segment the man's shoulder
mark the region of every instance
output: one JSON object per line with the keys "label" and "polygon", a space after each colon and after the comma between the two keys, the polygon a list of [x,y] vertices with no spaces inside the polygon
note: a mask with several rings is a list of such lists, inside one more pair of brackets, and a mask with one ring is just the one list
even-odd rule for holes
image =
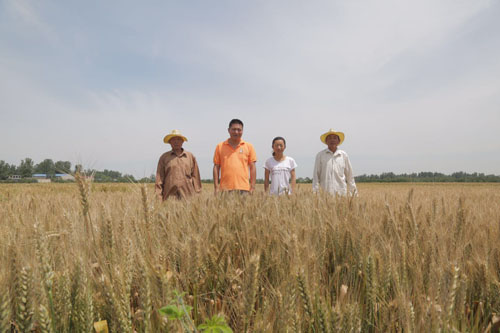
{"label": "man's shoulder", "polygon": [[344,155],[342,156],[347,156],[347,153],[343,150],[337,149],[335,153],[335,154]]}
{"label": "man's shoulder", "polygon": [[251,146],[253,146],[250,142],[243,140],[240,141],[241,144],[245,144]]}
{"label": "man's shoulder", "polygon": [[191,158],[195,158],[194,154],[188,151],[184,150],[183,153],[186,154],[187,157]]}
{"label": "man's shoulder", "polygon": [[323,149],[316,154],[316,156],[320,156],[328,153],[329,152],[328,148],[324,149]]}
{"label": "man's shoulder", "polygon": [[247,141],[241,140],[241,143],[239,144],[244,145],[248,148],[247,149],[251,150],[255,150],[253,144],[251,144],[251,143]]}
{"label": "man's shoulder", "polygon": [[228,140],[226,140],[219,142],[216,146],[216,148],[219,148],[226,144],[228,144]]}
{"label": "man's shoulder", "polygon": [[344,150],[338,149],[334,152],[332,152],[327,148],[324,149],[317,153],[317,157],[318,156],[326,154],[341,155],[342,155],[346,156],[347,154]]}
{"label": "man's shoulder", "polygon": [[160,156],[160,160],[162,160],[168,157],[172,154],[172,150],[165,152]]}

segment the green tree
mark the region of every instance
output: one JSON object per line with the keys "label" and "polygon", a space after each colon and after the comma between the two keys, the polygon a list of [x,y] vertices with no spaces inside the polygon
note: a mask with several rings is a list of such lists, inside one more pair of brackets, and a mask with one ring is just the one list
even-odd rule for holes
{"label": "green tree", "polygon": [[9,164],[2,160],[0,160],[0,180],[4,180],[8,178],[11,174],[10,173],[11,169]]}
{"label": "green tree", "polygon": [[30,158],[25,158],[25,159],[21,161],[20,165],[17,171],[19,172],[19,173],[23,178],[27,178],[31,177],[34,172],[34,161]]}
{"label": "green tree", "polygon": [[105,170],[101,173],[105,176],[109,177],[109,178],[117,180],[122,178],[122,174],[120,172],[111,170],[103,169]]}
{"label": "green tree", "polygon": [[55,169],[56,173],[70,173],[71,171],[71,162],[67,161],[57,161],[55,164]]}
{"label": "green tree", "polygon": [[41,173],[45,174],[49,177],[52,177],[55,173],[55,165],[52,159],[46,159],[37,165],[36,164],[35,170],[37,173]]}
{"label": "green tree", "polygon": [[124,174],[120,180],[123,181],[128,182],[126,181],[131,181],[135,182],[135,179],[133,175],[128,174]]}
{"label": "green tree", "polygon": [[12,175],[19,174],[18,167],[16,166],[17,165],[11,164],[9,168],[9,174]]}

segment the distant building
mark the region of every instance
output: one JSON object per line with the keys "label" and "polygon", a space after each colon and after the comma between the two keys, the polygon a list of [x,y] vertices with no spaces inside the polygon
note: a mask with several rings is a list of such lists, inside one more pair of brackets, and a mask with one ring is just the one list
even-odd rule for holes
{"label": "distant building", "polygon": [[70,175],[71,174],[61,173],[56,173],[55,176],[56,179],[67,180],[75,181],[73,180],[75,180],[74,176]]}
{"label": "distant building", "polygon": [[[56,173],[54,176],[55,179],[62,180],[69,180],[73,181],[76,179],[72,175],[64,173]],[[51,181],[47,174],[43,174],[39,173],[41,174],[34,174],[33,173],[32,178],[37,180],[39,182],[49,182]]]}
{"label": "distant building", "polygon": [[47,174],[33,174],[31,178],[37,180],[38,183],[50,183],[51,181],[48,177],[47,179]]}

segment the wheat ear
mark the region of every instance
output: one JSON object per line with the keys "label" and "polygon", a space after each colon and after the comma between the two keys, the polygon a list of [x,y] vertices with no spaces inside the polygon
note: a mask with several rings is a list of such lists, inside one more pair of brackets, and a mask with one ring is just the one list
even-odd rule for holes
{"label": "wheat ear", "polygon": [[2,287],[2,289],[5,289],[0,294],[0,332],[10,332],[10,318],[11,314],[10,307],[10,295],[9,291],[7,287]]}
{"label": "wheat ear", "polygon": [[254,308],[256,296],[258,269],[259,255],[254,255],[249,259],[249,264],[247,270],[247,279],[245,292],[244,315],[245,313],[244,322],[245,332],[249,332],[254,312]]}
{"label": "wheat ear", "polygon": [[20,272],[20,278],[18,281],[17,292],[17,303],[16,322],[21,332],[29,332],[33,325],[33,315],[31,293],[32,287],[32,283],[31,270],[27,267],[23,267]]}

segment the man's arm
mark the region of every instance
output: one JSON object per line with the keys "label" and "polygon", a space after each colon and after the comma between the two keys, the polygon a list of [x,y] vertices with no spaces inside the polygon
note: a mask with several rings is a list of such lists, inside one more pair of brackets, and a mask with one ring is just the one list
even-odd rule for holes
{"label": "man's arm", "polygon": [[162,193],[163,191],[163,185],[165,176],[164,171],[163,163],[161,157],[158,163],[156,174],[155,187],[155,192],[157,197],[161,200],[163,199]]}
{"label": "man's arm", "polygon": [[192,176],[194,188],[196,193],[200,193],[202,188],[201,181],[201,179],[198,165],[195,157],[193,155],[193,165]]}
{"label": "man's arm", "polygon": [[213,171],[214,192],[216,195],[219,191],[219,179],[220,169],[220,165],[214,164]]}
{"label": "man's arm", "polygon": [[250,172],[250,193],[253,193],[255,189],[256,179],[256,167],[255,162],[251,162],[249,166]]}
{"label": "man's arm", "polygon": [[313,179],[312,188],[315,193],[319,191],[320,187],[321,166],[321,155],[319,152],[316,157],[315,162],[313,174]]}
{"label": "man's arm", "polygon": [[357,194],[357,189],[353,175],[352,167],[349,158],[346,153],[345,158],[345,168],[344,172],[346,179],[347,186],[348,190],[351,195],[356,196]]}
{"label": "man's arm", "polygon": [[214,193],[214,195],[218,193],[220,189],[219,184],[220,166],[221,162],[219,146],[221,145],[217,145],[215,150],[214,153],[213,161],[214,165],[213,170]]}
{"label": "man's arm", "polygon": [[248,158],[250,174],[250,194],[251,192],[252,194],[255,189],[256,179],[256,167],[255,162],[256,164],[257,158],[256,153],[254,148],[253,145],[249,144],[249,153]]}

